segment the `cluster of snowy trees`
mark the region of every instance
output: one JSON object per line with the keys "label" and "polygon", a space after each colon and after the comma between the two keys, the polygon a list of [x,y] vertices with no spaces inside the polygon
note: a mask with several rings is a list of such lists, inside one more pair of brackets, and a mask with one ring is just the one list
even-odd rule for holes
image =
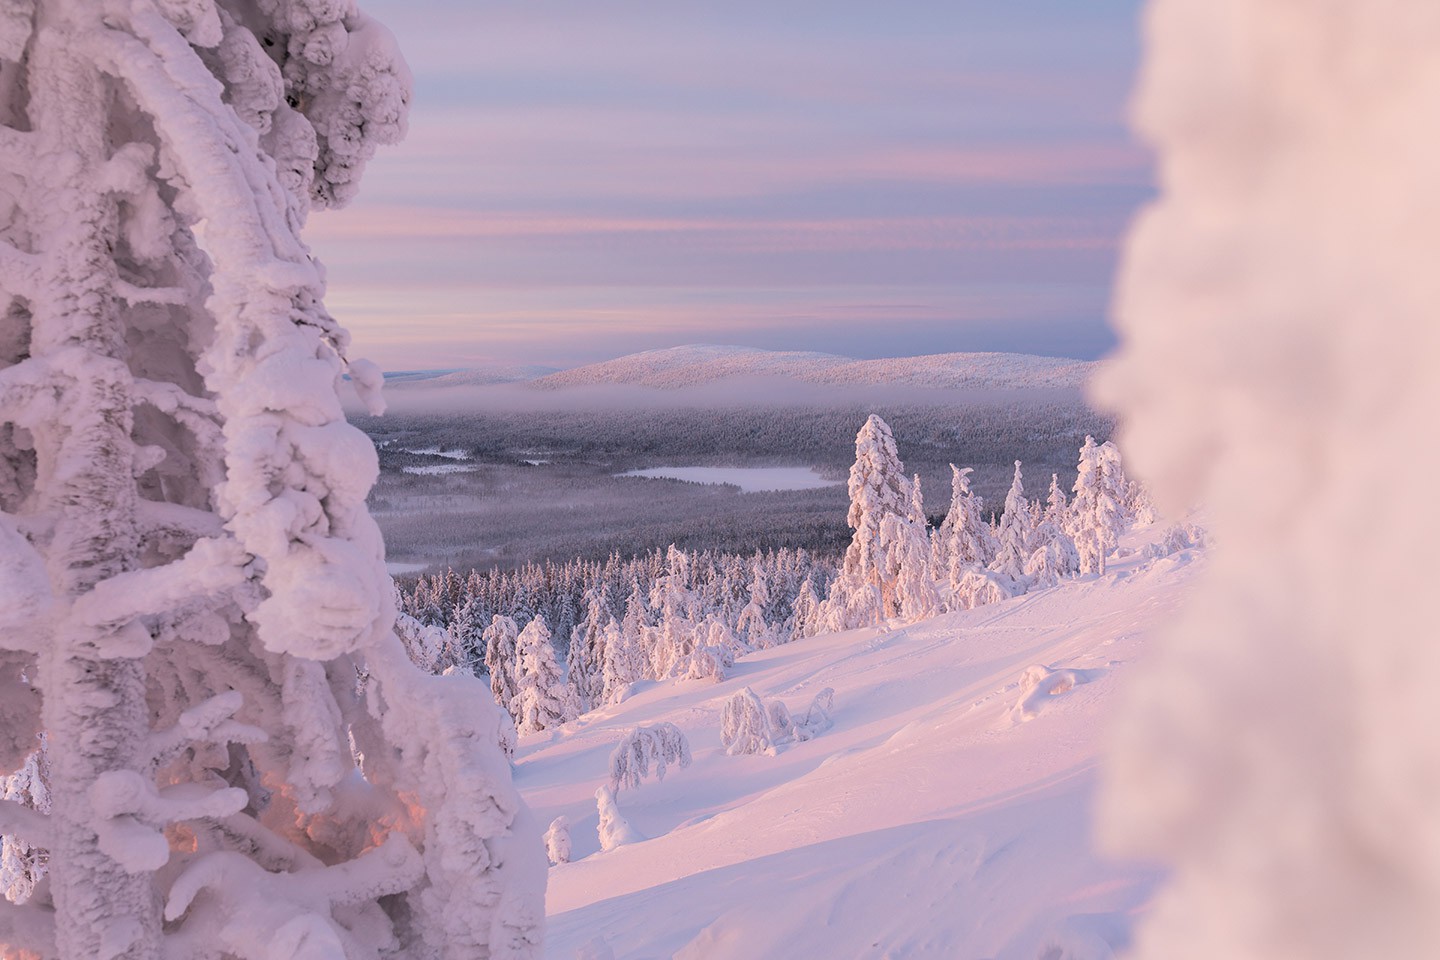
{"label": "cluster of snowy trees", "polygon": [[[493,696],[520,735],[555,729],[583,713],[622,700],[636,681],[723,678],[738,656],[803,637],[900,619],[907,622],[1005,599],[1076,574],[1102,573],[1126,522],[1150,517],[1143,490],[1125,477],[1115,445],[1085,440],[1070,501],[1053,474],[1045,501],[1027,499],[1019,460],[1002,514],[988,521],[969,483],[969,470],[952,467],[951,507],[934,530],[928,523],[918,478],[907,477],[888,424],[872,414],[859,432],[849,484],[852,542],[838,568],[803,551],[693,556],[675,547],[634,559],[528,567],[512,573],[436,574],[400,591],[398,629],[415,662],[434,673],[453,668],[488,676]],[[513,753],[514,736],[508,728],[500,732],[501,746]],[[563,671],[552,638],[566,649]]]}
{"label": "cluster of snowy trees", "polygon": [[[474,665],[484,657],[483,634],[497,614],[511,618],[521,629],[534,617],[542,617],[553,634],[567,642],[576,626],[595,620],[592,608],[597,601],[610,617],[624,618],[629,600],[638,588],[651,621],[659,614],[650,601],[659,582],[674,576],[675,555],[666,548],[626,559],[614,554],[601,563],[573,560],[563,563],[532,564],[510,572],[471,570],[467,576],[452,570],[417,579],[401,587],[401,610],[419,622],[446,630],[450,663]],[[808,579],[813,593],[824,596],[835,565],[804,550],[783,549],[749,554],[682,551],[685,585],[704,617],[725,623],[732,632],[747,633],[757,628],[756,613],[774,633],[785,635],[793,625],[794,605]],[[763,581],[761,608],[753,610],[757,577]]]}
{"label": "cluster of snowy trees", "polygon": [[1005,599],[1076,574],[1102,574],[1126,523],[1154,519],[1145,491],[1124,475],[1118,449],[1111,443],[1096,444],[1088,435],[1081,449],[1072,500],[1068,500],[1053,474],[1045,501],[1026,498],[1020,461],[1016,461],[1013,482],[998,520],[985,521],[981,502],[969,487],[969,470],[953,466],[950,508],[938,528],[929,527],[918,477],[907,477],[888,424],[872,414],[856,436],[856,459],[849,476],[850,507],[848,521],[854,534],[829,594],[801,629],[801,633],[843,630],[899,619],[908,622]]}
{"label": "cluster of snowy trees", "polygon": [[349,0],[24,1],[0,8],[0,776],[9,775],[0,804],[6,899],[0,901],[0,953],[49,960],[158,960],[163,957],[527,958],[537,956],[543,915],[543,848],[497,747],[499,718],[472,677],[429,677],[414,667],[393,630],[380,535],[364,504],[378,467],[368,438],[345,422],[336,390],[346,371],[378,411],[377,368],[348,355],[348,334],[324,308],[325,276],[299,235],[309,212],[348,201],[372,152],[403,134],[411,81],[389,34]]}

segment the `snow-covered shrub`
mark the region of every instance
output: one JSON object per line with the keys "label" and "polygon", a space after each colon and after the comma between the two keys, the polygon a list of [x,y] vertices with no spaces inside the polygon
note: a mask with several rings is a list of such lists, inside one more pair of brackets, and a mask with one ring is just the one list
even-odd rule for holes
{"label": "snow-covered shrub", "polygon": [[1074,576],[1079,571],[1079,558],[1072,542],[1066,536],[1060,535],[1046,541],[1034,551],[1025,564],[1024,571],[1025,577],[1032,589],[1053,587],[1063,579]]}
{"label": "snow-covered shrub", "polygon": [[747,686],[727,699],[722,709],[721,728],[721,740],[727,755],[766,754],[773,755],[775,751],[774,737],[768,711],[759,697]]}
{"label": "snow-covered shrub", "polygon": [[569,862],[571,855],[571,838],[568,818],[562,815],[555,818],[550,824],[543,838],[550,863],[556,865]]}
{"label": "snow-covered shrub", "polygon": [[799,725],[809,736],[813,736],[830,728],[833,723],[831,716],[834,708],[834,688],[826,687],[817,693],[812,699]]}
{"label": "snow-covered shrub", "polygon": [[497,746],[497,711],[475,708],[475,682],[418,671],[396,634],[382,541],[364,502],[378,472],[374,446],[345,421],[338,392],[346,373],[372,413],[381,411],[379,369],[351,354],[348,334],[324,307],[325,275],[300,235],[310,209],[344,204],[376,147],[403,135],[409,76],[388,32],[351,3],[293,0],[108,3],[38,0],[5,5],[0,25],[0,608],[0,775],[23,763],[43,726],[51,781],[49,813],[0,802],[5,832],[49,853],[47,880],[26,905],[0,905],[0,937],[13,949],[73,960],[233,956],[521,958],[538,956],[544,885],[541,843]]}
{"label": "snow-covered shrub", "polygon": [[598,820],[597,832],[601,850],[607,852],[623,845],[639,842],[647,839],[633,827],[618,809],[615,792],[609,784],[598,787],[596,793]]}
{"label": "snow-covered shrub", "polygon": [[1154,559],[1162,558],[1185,550],[1203,547],[1205,543],[1205,531],[1195,523],[1183,522],[1167,527],[1160,540],[1146,546],[1144,554],[1147,558]]}
{"label": "snow-covered shrub", "polygon": [[815,695],[802,717],[796,717],[781,700],[763,701],[747,686],[731,696],[722,707],[721,739],[728,755],[759,754],[775,755],[777,746],[790,742],[803,742],[830,727],[833,707],[833,689],[825,688]]}
{"label": "snow-covered shrub", "polygon": [[1003,601],[1017,595],[1017,590],[1013,582],[1003,575],[996,572],[977,569],[970,569],[964,571],[953,590],[951,609],[966,610],[992,603]]}
{"label": "snow-covered shrub", "polygon": [[682,731],[673,723],[661,722],[653,725],[636,727],[619,742],[612,752],[609,761],[610,773],[609,788],[617,792],[623,788],[636,789],[644,779],[650,776],[652,767],[657,780],[663,780],[669,765],[673,764],[682,768],[688,767],[692,761],[688,741]]}

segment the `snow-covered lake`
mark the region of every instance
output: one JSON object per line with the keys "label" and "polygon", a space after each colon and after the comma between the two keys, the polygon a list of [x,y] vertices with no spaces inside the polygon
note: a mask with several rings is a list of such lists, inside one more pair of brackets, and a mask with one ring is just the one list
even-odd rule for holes
{"label": "snow-covered lake", "polygon": [[705,484],[734,484],[743,492],[780,491],[814,489],[835,485],[842,482],[821,477],[814,469],[806,467],[657,467],[626,472],[618,476],[630,476],[669,479]]}

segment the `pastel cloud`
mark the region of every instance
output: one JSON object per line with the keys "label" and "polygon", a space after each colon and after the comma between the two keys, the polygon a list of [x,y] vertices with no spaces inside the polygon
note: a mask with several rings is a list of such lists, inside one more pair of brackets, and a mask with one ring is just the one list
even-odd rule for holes
{"label": "pastel cloud", "polygon": [[410,139],[372,164],[360,202],[312,221],[311,242],[330,268],[332,308],[353,327],[359,347],[387,367],[454,365],[454,357],[578,361],[695,339],[845,350],[863,355],[994,347],[1093,355],[1110,343],[1102,322],[1117,236],[1149,188],[1149,159],[1124,136],[1120,119],[1133,50],[1132,3],[1017,0],[1012,4],[812,2],[657,5],[639,2],[460,5],[429,0],[366,4],[397,31],[420,85]]}

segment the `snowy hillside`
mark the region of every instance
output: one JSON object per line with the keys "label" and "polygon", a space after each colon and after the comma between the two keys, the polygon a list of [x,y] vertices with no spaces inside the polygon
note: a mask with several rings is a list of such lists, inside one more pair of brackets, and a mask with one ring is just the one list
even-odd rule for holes
{"label": "snowy hillside", "polygon": [[[1149,629],[1172,615],[1202,556],[1193,550],[1149,560],[1143,548],[1162,533],[1154,527],[1131,533],[1110,573],[894,630],[869,629],[817,636],[744,657],[725,682],[645,683],[629,700],[520,743],[516,781],[542,824],[562,814],[570,820],[574,861],[553,867],[549,878],[547,956],[658,960],[665,958],[931,957],[949,960],[1101,960],[1119,952],[1158,878],[1152,869],[1104,861],[1093,849],[1088,823],[1105,723],[1116,693],[1130,682]],[[694,764],[619,793],[619,809],[645,840],[600,853],[594,792],[607,778],[610,750],[634,726],[662,721],[679,725],[691,742]],[[780,746],[778,755],[727,756],[721,745],[721,710],[726,699],[747,686],[800,712],[822,688],[834,688],[833,726],[809,741]]]}
{"label": "snowy hillside", "polygon": [[819,352],[770,351],[738,346],[697,344],[643,352],[563,371],[537,380],[533,385],[546,389],[599,384],[621,384],[673,389],[737,377],[789,377],[798,379],[851,362],[848,358]]}
{"label": "snowy hillside", "polygon": [[1070,388],[1082,385],[1095,365],[1086,361],[1001,353],[958,353],[861,361],[826,353],[769,351],[736,346],[692,345],[640,353],[545,376],[532,382],[535,387],[550,389],[593,384],[623,384],[665,389],[688,387],[732,378],[775,377],[822,385],[896,385],[956,389],[1018,388],[1023,387]]}

